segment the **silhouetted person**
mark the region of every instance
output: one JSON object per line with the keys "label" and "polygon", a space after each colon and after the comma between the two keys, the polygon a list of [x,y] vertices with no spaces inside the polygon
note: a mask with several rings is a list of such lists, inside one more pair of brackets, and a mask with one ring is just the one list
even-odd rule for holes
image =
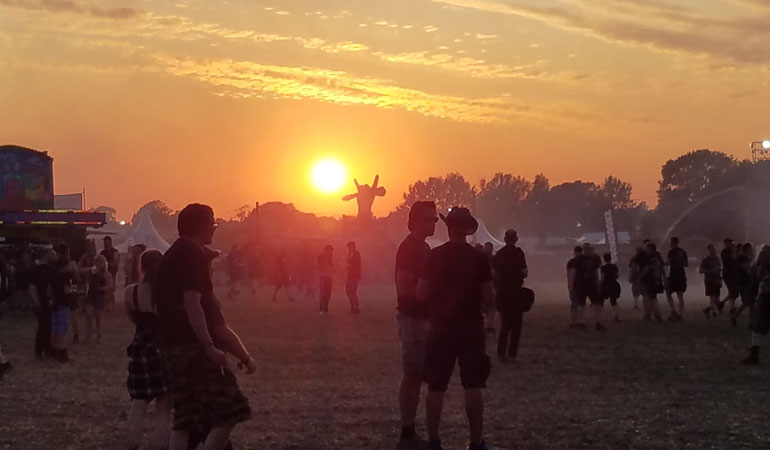
{"label": "silhouetted person", "polygon": [[110,292],[114,292],[114,279],[108,271],[108,264],[103,255],[98,255],[94,261],[94,266],[92,271],[89,275],[88,290],[85,300],[86,324],[86,342],[90,342],[92,333],[95,332],[97,342],[101,342],[102,330],[102,315],[108,302]]}
{"label": "silhouetted person", "polygon": [[105,236],[103,239],[103,249],[99,254],[104,257],[107,262],[107,271],[113,277],[112,290],[107,292],[107,304],[111,306],[115,304],[115,290],[117,283],[117,276],[120,265],[120,252],[113,246],[113,242],[111,236]]}
{"label": "silhouetted person", "polygon": [[567,263],[566,267],[569,299],[570,303],[570,328],[585,329],[584,317],[584,310],[586,303],[586,296],[578,293],[578,271],[577,264],[579,259],[583,254],[583,248],[580,246],[576,246],[573,251],[573,257]]}
{"label": "silhouetted person", "polygon": [[44,250],[39,263],[32,271],[29,289],[33,304],[34,310],[38,320],[35,341],[35,354],[38,359],[55,356],[52,352],[51,344],[52,332],[52,309],[54,300],[53,295],[57,275],[55,265],[58,258],[56,252],[52,249]]}
{"label": "silhouetted person", "polygon": [[720,254],[722,266],[722,278],[728,292],[726,297],[719,303],[718,308],[721,313],[725,304],[729,302],[731,315],[735,310],[735,302],[740,295],[739,287],[736,281],[737,276],[736,269],[736,260],[737,254],[733,239],[726,238],[724,241],[724,247]]}
{"label": "silhouetted person", "polygon": [[770,247],[764,246],[758,255],[755,267],[756,287],[758,296],[756,321],[751,338],[751,346],[749,350],[749,356],[741,362],[745,365],[754,365],[759,364],[759,354],[762,341],[766,335],[770,332]]}
{"label": "silhouetted person", "polygon": [[521,290],[525,278],[529,275],[524,251],[516,246],[518,239],[517,231],[511,229],[506,231],[504,239],[506,245],[496,253],[492,259],[492,263],[497,311],[500,313],[501,326],[497,346],[497,355],[502,361],[514,360],[517,355],[522,328],[523,316],[523,307],[520,303]]}
{"label": "silhouetted person", "polygon": [[[684,308],[684,294],[687,289],[687,284],[686,269],[689,265],[688,256],[685,250],[679,247],[679,237],[672,237],[670,241],[671,247],[667,255],[666,265],[669,265],[669,274],[666,283],[666,295],[668,303],[671,309],[669,320],[674,321],[682,321]],[[674,293],[677,297],[678,301],[678,310],[673,298]]]}
{"label": "silhouetted person", "polygon": [[298,256],[297,267],[298,288],[301,294],[303,294],[307,297],[313,297],[315,292],[314,283],[315,262],[312,254],[307,245],[304,245]]}
{"label": "silhouetted person", "polygon": [[639,262],[640,258],[645,258],[645,249],[642,247],[637,247],[634,256],[629,261],[629,282],[631,286],[633,301],[633,309],[638,311],[638,304],[639,298],[643,296],[643,282],[641,278],[641,270]]}
{"label": "silhouetted person", "polygon": [[356,249],[356,243],[351,241],[347,244],[348,252],[346,286],[346,291],[350,304],[350,312],[356,314],[360,313],[360,307],[358,295],[358,289],[360,281],[362,277],[362,265],[360,252]]}
{"label": "silhouetted person", "polygon": [[735,261],[735,282],[738,288],[738,292],[740,293],[741,303],[737,310],[730,312],[730,318],[733,326],[737,326],[737,319],[745,309],[750,309],[750,320],[753,327],[753,320],[754,316],[751,311],[756,301],[755,282],[756,281],[754,272],[753,261],[754,256],[753,247],[750,243],[744,243],[738,250],[739,252]]}
{"label": "silhouetted person", "polygon": [[236,357],[249,374],[256,370],[256,364],[237,335],[228,325],[215,294],[211,277],[210,260],[203,248],[211,243],[216,227],[213,210],[208,205],[192,204],[185,207],[178,215],[179,238],[164,255],[158,274],[157,304],[163,356],[172,389],[173,409],[173,429],[169,450],[187,450],[191,431],[197,424],[205,422],[212,425],[203,449],[224,449],[234,426],[250,417],[249,401],[241,392],[236,379],[230,369],[227,353]]}
{"label": "silhouetted person", "polygon": [[317,257],[319,276],[319,288],[320,310],[320,314],[329,314],[329,305],[332,293],[334,269],[333,260],[333,254],[334,248],[330,245],[326,245],[324,248],[323,253]]}
{"label": "silhouetted person", "polygon": [[717,254],[717,250],[713,244],[709,244],[707,248],[708,255],[701,261],[699,272],[704,275],[705,294],[709,299],[709,305],[703,311],[707,319],[712,317],[716,317],[719,307],[719,302],[721,297],[722,279],[722,270],[720,257]]}
{"label": "silhouetted person", "polygon": [[237,244],[234,244],[226,257],[225,262],[228,279],[229,288],[228,289],[228,298],[234,298],[240,294],[240,286],[243,280],[243,276],[244,262],[241,253],[238,248]]}
{"label": "silhouetted person", "polygon": [[617,265],[612,262],[612,255],[608,253],[603,254],[604,266],[603,264],[600,269],[601,277],[600,283],[601,289],[602,307],[604,306],[604,302],[608,300],[613,310],[613,315],[616,322],[621,320],[618,313],[618,300],[621,294],[621,287],[618,281],[619,279],[619,269]]}
{"label": "silhouetted person", "polygon": [[657,296],[664,292],[664,262],[662,257],[656,248],[655,244],[651,242],[647,242],[644,257],[640,258],[638,262],[641,269],[641,278],[643,282],[644,320],[649,322],[653,316],[659,322],[663,320],[660,314]]}
{"label": "silhouetted person", "polygon": [[155,408],[153,445],[156,449],[168,447],[171,429],[171,399],[169,393],[169,383],[163,367],[163,360],[160,349],[156,300],[159,270],[163,255],[158,250],[150,250],[138,255],[140,281],[126,286],[124,290],[124,305],[127,316],[134,326],[134,336],[126,351],[129,361],[128,368],[127,387],[132,403],[127,426],[127,443],[130,449],[138,449],[141,445],[144,420],[149,404],[155,400]]}
{"label": "silhouetted person", "polygon": [[491,272],[487,256],[467,244],[467,236],[476,233],[478,223],[467,208],[455,207],[445,216],[441,216],[448,228],[449,242],[431,251],[420,276],[417,292],[418,299],[428,302],[430,323],[426,355],[425,378],[429,391],[426,403],[426,415],[429,438],[428,449],[435,450],[442,449],[439,432],[444,396],[456,364],[459,362],[461,382],[465,391],[465,405],[469,423],[471,450],[487,450],[483,437],[483,425],[484,407],[482,391],[490,374],[491,363],[485,351],[486,339],[482,311],[484,307],[492,307],[494,300]]}
{"label": "silhouetted person", "polygon": [[65,244],[56,246],[57,259],[54,265],[56,276],[53,287],[52,320],[51,328],[52,332],[52,353],[57,360],[61,362],[70,361],[67,350],[67,335],[69,327],[71,308],[77,297],[77,284],[79,280],[79,274],[75,262],[71,260],[69,247]]}
{"label": "silhouetted person", "polygon": [[281,249],[276,257],[274,269],[275,269],[275,287],[272,298],[272,301],[277,301],[277,297],[280,290],[283,289],[286,291],[289,301],[294,301],[291,291],[292,282],[289,268],[289,264],[285,250]]}
{"label": "silhouetted person", "polygon": [[586,299],[590,300],[592,309],[594,313],[595,327],[596,331],[605,331],[606,329],[602,323],[602,301],[599,282],[599,270],[602,264],[601,259],[595,252],[593,248],[588,242],[583,245],[583,254],[576,258],[575,266],[576,270],[575,285],[575,290],[580,303],[585,304]]}
{"label": "silhouetted person", "polygon": [[420,270],[427,259],[430,249],[429,245],[425,242],[427,238],[434,235],[438,218],[435,203],[426,201],[418,201],[410,208],[408,222],[409,235],[401,242],[396,255],[395,277],[397,296],[397,317],[398,335],[401,346],[402,368],[402,378],[399,391],[399,406],[401,419],[400,448],[419,448],[425,442],[416,434],[415,421],[423,381],[428,329],[428,312],[427,305],[417,299],[417,288]]}
{"label": "silhouetted person", "polygon": [[137,244],[130,247],[124,270],[125,275],[124,286],[129,286],[127,285],[138,283],[140,278],[140,260],[142,253],[148,248],[143,244]]}
{"label": "silhouetted person", "polygon": [[0,347],[0,382],[3,382],[6,374],[13,369],[14,366],[12,364],[5,356],[2,352],[2,350]]}

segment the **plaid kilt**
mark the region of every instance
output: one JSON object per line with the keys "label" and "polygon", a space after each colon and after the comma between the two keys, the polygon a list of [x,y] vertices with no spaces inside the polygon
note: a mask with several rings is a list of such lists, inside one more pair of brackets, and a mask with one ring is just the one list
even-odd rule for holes
{"label": "plaid kilt", "polygon": [[129,358],[127,385],[129,394],[132,399],[149,401],[169,392],[167,378],[163,364],[163,359],[157,341],[157,335],[152,331],[137,331],[134,339],[127,349],[127,354]]}
{"label": "plaid kilt", "polygon": [[248,399],[241,393],[235,377],[231,371],[214,366],[200,345],[186,345],[174,347],[164,348],[164,359],[170,379],[173,404],[173,430],[190,430],[194,428],[209,428],[225,425],[233,425],[248,420],[251,415]]}
{"label": "plaid kilt", "polygon": [[52,336],[64,336],[67,334],[69,327],[69,307],[65,306],[60,306],[55,308],[51,316],[51,332]]}

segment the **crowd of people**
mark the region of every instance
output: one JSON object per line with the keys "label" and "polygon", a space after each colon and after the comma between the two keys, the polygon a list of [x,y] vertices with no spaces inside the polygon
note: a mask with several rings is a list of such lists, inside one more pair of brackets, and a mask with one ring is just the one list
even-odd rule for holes
{"label": "crowd of people", "polygon": [[[534,305],[535,293],[523,285],[530,272],[515,230],[505,231],[505,246],[496,252],[491,244],[473,247],[468,240],[478,229],[478,222],[467,208],[453,207],[447,215],[439,214],[433,202],[420,201],[410,208],[407,226],[409,233],[400,245],[395,258],[396,321],[402,359],[402,375],[398,398],[401,421],[399,448],[442,449],[440,429],[444,395],[457,364],[464,391],[471,450],[485,450],[483,390],[491,373],[492,361],[487,354],[487,335],[497,337],[497,361],[503,365],[517,359],[524,314]],[[229,438],[234,426],[250,417],[250,404],[241,391],[227,356],[232,354],[246,374],[256,371],[256,362],[228,324],[214,290],[212,263],[220,253],[209,249],[216,227],[213,210],[206,205],[190,204],[178,216],[179,238],[164,255],[141,245],[131,246],[124,268],[123,308],[136,331],[127,351],[129,360],[126,386],[132,403],[128,421],[128,448],[140,448],[148,405],[155,403],[153,447],[180,450],[202,446],[207,450],[233,448]],[[72,344],[101,341],[103,311],[114,304],[121,257],[108,235],[99,254],[92,247],[76,262],[65,244],[46,249],[18,261],[37,262],[9,271],[4,263],[3,284],[16,272],[15,284],[26,283],[29,299],[38,318],[34,349],[37,357],[69,362],[67,335],[72,330]],[[770,247],[764,247],[756,257],[751,243],[736,244],[727,238],[720,255],[712,244],[699,264],[709,304],[702,310],[707,320],[715,319],[728,304],[730,322],[736,327],[743,311],[748,311],[752,333],[750,353],[743,364],[758,364],[761,341],[770,331]],[[628,261],[628,280],[636,310],[641,297],[644,321],[664,321],[658,297],[665,294],[670,309],[668,321],[681,322],[684,316],[690,258],[675,236],[664,259],[654,242],[647,240]],[[600,256],[590,243],[575,247],[566,272],[572,329],[587,330],[585,308],[590,303],[594,330],[605,332],[604,307],[609,301],[614,322],[621,321],[618,301],[621,296],[620,271],[610,252]],[[318,297],[320,315],[328,314],[336,270],[333,245],[326,245],[315,259],[306,247],[297,272],[289,269],[285,253],[280,252],[274,261],[275,281],[272,299],[276,302],[282,289],[290,301],[295,294]],[[361,255],[355,242],[348,242],[344,284],[352,313],[360,313],[358,288],[362,275]],[[249,262],[235,245],[226,257],[229,297],[238,297]],[[415,422],[423,385],[427,385],[426,410],[427,440],[419,435]],[[450,241],[433,249],[425,241],[435,233],[438,221],[445,223]],[[13,367],[0,351],[0,379]],[[84,331],[77,317],[86,315]],[[314,289],[313,273],[318,282]]]}

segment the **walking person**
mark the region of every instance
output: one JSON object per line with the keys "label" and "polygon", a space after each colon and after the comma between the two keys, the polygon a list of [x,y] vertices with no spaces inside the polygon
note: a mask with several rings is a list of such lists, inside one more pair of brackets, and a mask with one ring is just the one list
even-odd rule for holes
{"label": "walking person", "polygon": [[103,255],[99,255],[95,258],[93,270],[89,276],[88,291],[85,301],[86,323],[86,342],[90,342],[92,333],[96,333],[96,343],[101,342],[102,334],[102,316],[107,304],[109,298],[110,292],[114,292],[114,278],[108,270],[108,263],[106,259]]}
{"label": "walking person", "polygon": [[[686,269],[689,265],[687,252],[679,246],[679,237],[672,237],[670,240],[670,249],[667,255],[666,265],[669,266],[669,274],[666,283],[666,297],[671,310],[669,321],[683,321],[684,304],[685,306],[684,294],[687,289],[687,284]],[[678,310],[673,297],[675,294],[678,301]]]}
{"label": "walking person", "polygon": [[85,302],[88,291],[88,283],[91,269],[94,265],[96,253],[94,247],[89,245],[85,253],[81,256],[76,265],[77,277],[76,293],[73,298],[73,303],[71,306],[71,312],[70,319],[73,335],[72,344],[80,344],[81,319],[84,318]]}
{"label": "walking person", "polygon": [[639,263],[640,258],[644,258],[645,249],[641,247],[637,247],[634,256],[629,261],[629,282],[631,286],[633,301],[633,310],[639,310],[639,300],[643,294],[643,282],[640,275],[641,273],[641,269]]}
{"label": "walking person", "polygon": [[329,305],[332,293],[334,269],[333,258],[333,254],[334,248],[330,245],[326,245],[322,254],[318,256],[319,284],[320,314],[324,315],[329,313]]}
{"label": "walking person", "polygon": [[275,289],[272,297],[272,301],[277,301],[278,294],[281,289],[285,289],[289,301],[295,301],[291,291],[292,283],[291,274],[289,268],[289,264],[285,250],[282,248],[279,252],[276,258],[274,267],[275,273]]}
{"label": "walking person", "polygon": [[52,338],[51,346],[53,356],[60,362],[70,362],[67,349],[67,335],[69,328],[71,309],[77,300],[77,285],[79,281],[79,274],[76,263],[70,259],[70,248],[64,243],[56,247],[57,259],[55,265],[56,275],[53,287],[52,318],[51,330]]}
{"label": "walking person", "polygon": [[499,360],[503,362],[513,362],[517,356],[522,329],[524,309],[522,302],[522,289],[524,280],[528,275],[528,269],[525,255],[522,249],[516,246],[519,237],[515,230],[509,228],[504,235],[505,246],[496,253],[492,260],[492,270],[495,290],[496,308],[500,315],[501,325],[497,345],[497,355]]}
{"label": "walking person", "polygon": [[140,278],[138,283],[129,284],[124,291],[124,304],[126,312],[135,329],[133,340],[126,350],[129,359],[128,370],[127,387],[132,403],[127,426],[127,441],[129,449],[138,450],[141,446],[144,421],[149,404],[154,400],[156,410],[154,427],[153,448],[157,450],[166,449],[169,443],[170,435],[171,399],[168,393],[169,387],[164,370],[158,335],[158,322],[156,300],[159,269],[163,254],[156,250],[149,250],[138,256]]}
{"label": "walking person", "polygon": [[720,314],[725,306],[729,301],[730,307],[729,313],[732,315],[736,309],[735,302],[741,294],[736,280],[737,276],[736,269],[736,262],[737,254],[736,247],[732,239],[726,238],[724,241],[724,247],[720,254],[722,269],[722,278],[728,292],[726,297],[719,303],[718,308]]}
{"label": "walking person", "polygon": [[663,320],[660,313],[657,296],[664,292],[664,262],[654,243],[647,242],[644,257],[638,259],[641,271],[640,275],[643,284],[644,321],[650,321],[653,316],[659,323]]}
{"label": "walking person", "polygon": [[104,257],[107,263],[107,271],[112,277],[112,282],[110,285],[112,290],[106,292],[106,302],[111,308],[115,303],[115,291],[117,283],[117,275],[119,271],[120,263],[120,253],[113,245],[113,239],[109,236],[105,236],[103,239],[103,249],[99,254]]}
{"label": "walking person", "polygon": [[766,245],[762,249],[759,254],[755,266],[755,270],[757,286],[757,310],[756,319],[751,337],[751,342],[748,356],[742,360],[742,364],[747,365],[756,365],[760,362],[759,357],[760,349],[762,342],[770,330],[770,247]]}
{"label": "walking person", "polygon": [[719,309],[719,304],[721,296],[722,280],[722,269],[720,257],[717,254],[716,248],[713,244],[709,244],[707,248],[708,255],[702,260],[699,270],[704,276],[705,295],[709,298],[709,306],[702,310],[707,319],[716,317]]}
{"label": "walking person", "polygon": [[479,224],[467,208],[457,207],[451,209],[447,216],[441,216],[447,226],[450,242],[431,250],[420,277],[417,290],[418,299],[427,302],[429,313],[429,330],[426,353],[425,378],[429,391],[426,402],[426,415],[429,440],[428,450],[442,450],[439,432],[445,392],[455,367],[459,361],[461,382],[465,392],[465,408],[469,424],[471,450],[487,450],[483,437],[484,404],[482,391],[490,374],[491,364],[485,350],[486,340],[482,311],[484,307],[492,307],[494,299],[491,271],[487,257],[467,243],[467,237],[475,233]]}
{"label": "walking person", "polygon": [[357,250],[355,242],[352,241],[347,244],[348,252],[346,286],[346,292],[350,305],[350,313],[355,314],[360,314],[360,304],[358,296],[358,289],[360,281],[362,277],[362,265],[360,252]]}
{"label": "walking person", "polygon": [[754,315],[752,311],[756,300],[755,286],[757,285],[753,263],[754,255],[753,246],[749,243],[744,243],[741,247],[737,249],[738,253],[735,262],[735,277],[734,281],[737,287],[741,300],[741,305],[735,310],[730,310],[730,319],[733,326],[737,326],[737,322],[738,318],[744,310],[749,309],[750,313],[750,323],[753,324]]}
{"label": "walking person", "polygon": [[37,328],[35,340],[35,354],[38,359],[55,356],[51,349],[52,328],[52,313],[54,290],[57,274],[54,266],[58,258],[56,252],[52,249],[45,249],[42,254],[39,263],[32,271],[29,288],[34,310],[37,317]]}
{"label": "walking person", "polygon": [[592,246],[588,243],[583,243],[583,255],[577,259],[577,289],[579,296],[587,297],[591,304],[595,323],[594,327],[596,331],[606,331],[606,327],[602,324],[603,310],[603,301],[600,288],[600,279],[599,272],[602,265],[601,259]]}
{"label": "walking person", "polygon": [[621,294],[621,287],[619,283],[619,270],[617,265],[612,262],[612,255],[609,253],[604,253],[603,258],[605,264],[600,267],[601,278],[600,282],[601,288],[602,307],[604,306],[604,302],[608,300],[613,311],[613,320],[619,323],[620,317],[618,311],[618,300]]}
{"label": "walking person", "polygon": [[242,283],[244,264],[242,256],[236,243],[234,244],[225,259],[227,276],[228,276],[228,298],[232,299],[238,297],[240,293],[240,287]]}
{"label": "walking person", "polygon": [[410,232],[400,245],[396,254],[395,271],[397,302],[397,318],[398,335],[401,346],[402,368],[402,377],[399,390],[399,407],[401,419],[401,431],[399,441],[399,448],[421,450],[425,442],[416,432],[415,422],[424,375],[428,327],[428,312],[427,305],[417,299],[417,288],[420,270],[427,259],[430,249],[425,239],[435,234],[435,228],[438,218],[435,203],[426,201],[414,202],[409,211],[408,228]]}
{"label": "walking person", "polygon": [[586,296],[579,296],[577,282],[577,263],[579,259],[583,254],[583,248],[580,246],[576,246],[573,251],[573,257],[567,263],[566,267],[567,275],[568,293],[570,304],[570,329],[586,329],[584,321],[584,310],[586,303]]}
{"label": "walking person", "polygon": [[163,357],[172,390],[173,408],[173,424],[169,450],[187,450],[191,429],[198,423],[208,423],[212,427],[203,446],[203,450],[223,450],[227,444],[233,428],[250,417],[249,401],[241,392],[228,360],[227,353],[236,357],[249,374],[256,370],[256,364],[237,335],[228,325],[215,294],[211,277],[210,262],[204,250],[205,246],[211,244],[216,227],[213,210],[208,205],[190,204],[178,214],[179,238],[163,256],[158,273],[157,306]]}

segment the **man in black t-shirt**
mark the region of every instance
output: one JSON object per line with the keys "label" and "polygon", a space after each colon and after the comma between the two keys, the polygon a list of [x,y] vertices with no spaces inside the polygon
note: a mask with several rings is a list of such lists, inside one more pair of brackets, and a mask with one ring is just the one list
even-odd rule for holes
{"label": "man in black t-shirt", "polygon": [[662,321],[658,306],[657,295],[664,292],[664,262],[662,257],[656,248],[656,245],[650,241],[646,241],[645,246],[645,254],[637,256],[637,261],[640,271],[640,279],[642,280],[643,300],[644,308],[645,312],[644,317],[644,321],[650,321],[653,315],[658,322]]}
{"label": "man in black t-shirt", "polygon": [[519,303],[523,284],[528,272],[525,254],[522,249],[516,246],[518,236],[515,230],[510,229],[506,231],[504,238],[506,245],[495,254],[492,260],[497,309],[500,313],[501,321],[500,335],[498,337],[497,353],[499,358],[504,361],[514,360],[517,355],[522,328],[523,316],[523,309]]}
{"label": "man in black t-shirt", "polygon": [[465,392],[465,403],[470,429],[470,450],[487,450],[483,437],[483,397],[482,392],[490,373],[490,361],[485,351],[486,339],[482,311],[493,306],[494,292],[489,261],[485,254],[476,250],[467,243],[467,236],[474,234],[479,224],[468,209],[457,207],[450,210],[447,216],[441,216],[447,226],[450,242],[431,250],[421,274],[417,290],[417,297],[428,304],[429,330],[425,364],[425,378],[429,391],[426,403],[426,414],[429,438],[428,449],[440,449],[439,428],[444,395],[456,363],[459,362],[461,379]]}
{"label": "man in black t-shirt", "polygon": [[420,448],[424,441],[416,434],[415,421],[424,375],[424,366],[427,340],[428,316],[426,305],[418,301],[416,293],[420,270],[427,258],[431,247],[424,241],[429,237],[434,235],[438,218],[435,203],[426,201],[415,202],[409,211],[408,228],[410,233],[399,246],[396,256],[395,269],[395,277],[397,296],[397,314],[398,336],[401,344],[402,364],[402,378],[399,393],[399,403],[402,427],[399,442],[399,448]]}
{"label": "man in black t-shirt", "polygon": [[348,297],[350,305],[350,313],[356,314],[360,314],[360,307],[358,295],[358,288],[362,275],[362,265],[360,252],[357,250],[355,242],[352,241],[347,244],[348,252],[346,284],[346,293]]}
{"label": "man in black t-shirt", "polygon": [[52,313],[54,298],[55,285],[57,277],[57,273],[54,267],[57,260],[57,254],[52,248],[44,251],[41,256],[40,263],[32,269],[29,289],[38,321],[35,342],[35,354],[38,359],[54,356],[51,349],[52,327]]}
{"label": "man in black t-shirt", "polygon": [[595,328],[598,331],[607,331],[602,323],[603,303],[601,296],[599,272],[602,265],[601,259],[589,242],[583,245],[583,254],[577,258],[575,263],[576,271],[575,285],[579,298],[588,298],[591,303],[592,311],[594,312]]}
{"label": "man in black t-shirt", "polygon": [[583,254],[583,248],[580,246],[576,246],[573,251],[573,257],[568,261],[566,266],[568,287],[568,292],[570,303],[570,328],[581,329],[585,329],[585,325],[583,319],[584,308],[586,303],[586,296],[578,292],[577,279],[578,270],[577,269],[577,263]]}
{"label": "man in black t-shirt", "polygon": [[164,255],[158,274],[157,299],[159,331],[171,384],[174,415],[170,450],[187,450],[190,431],[197,424],[204,422],[212,426],[204,448],[224,448],[235,425],[250,418],[249,402],[239,389],[234,375],[230,370],[226,352],[236,356],[248,374],[256,370],[256,363],[246,350],[237,334],[228,326],[213,290],[209,260],[203,246],[210,244],[216,227],[213,210],[206,205],[192,204],[184,208],[178,215],[178,229],[180,237]]}
{"label": "man in black t-shirt", "polygon": [[[679,239],[673,236],[670,241],[671,247],[667,255],[667,259],[666,263],[669,267],[669,275],[666,281],[666,294],[671,313],[669,320],[674,321],[682,321],[684,306],[684,294],[687,289],[687,284],[686,269],[689,265],[688,256],[685,250],[679,246]],[[673,294],[677,295],[679,308],[677,309],[673,298]]]}

